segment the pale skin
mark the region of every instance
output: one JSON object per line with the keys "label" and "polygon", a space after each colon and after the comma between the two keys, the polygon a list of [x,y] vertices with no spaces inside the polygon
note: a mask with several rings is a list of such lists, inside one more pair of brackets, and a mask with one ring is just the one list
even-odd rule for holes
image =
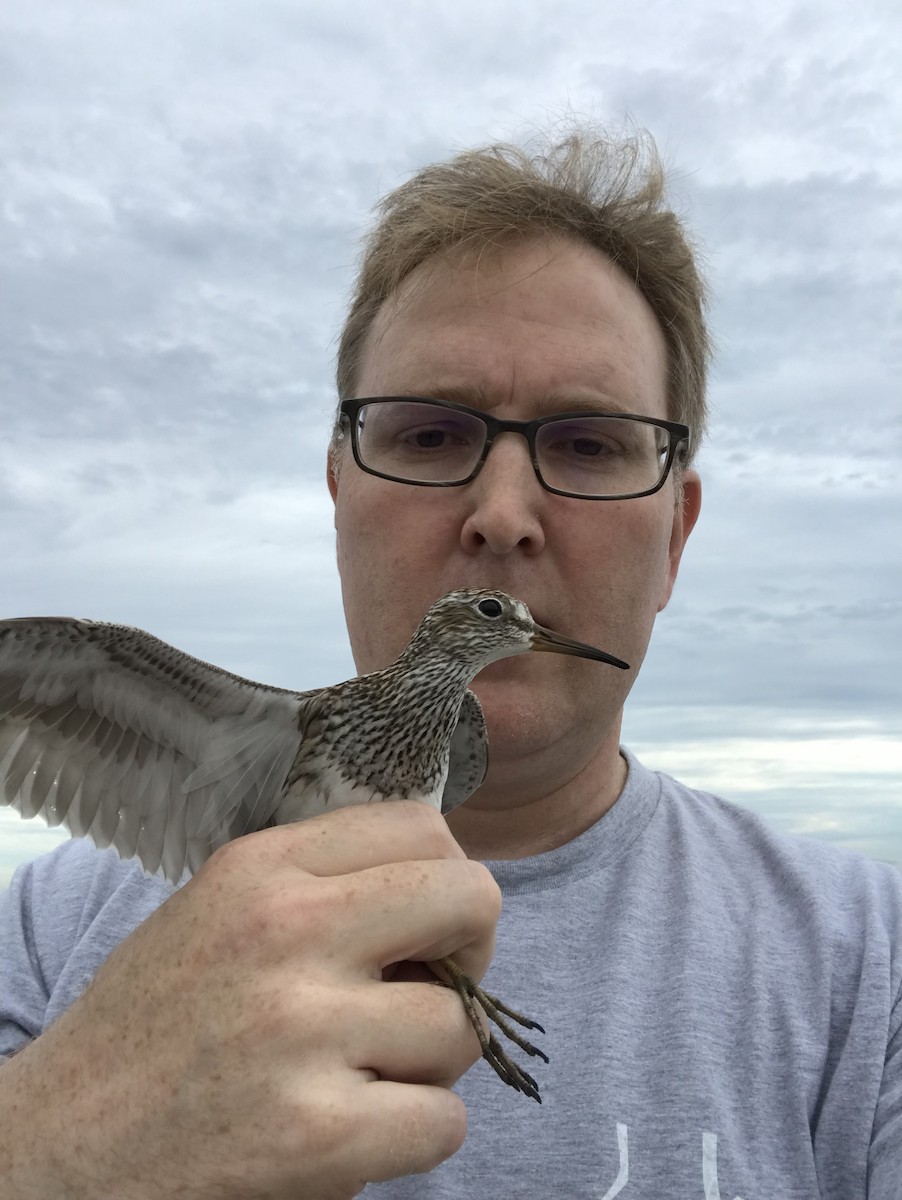
{"label": "pale skin", "polygon": [[[503,434],[478,479],[463,488],[429,490],[388,483],[361,474],[348,456],[330,467],[343,591],[352,645],[360,671],[384,665],[397,654],[430,601],[455,586],[497,585],[528,602],[539,622],[623,657],[634,666],[629,674],[547,654],[496,663],[476,683],[491,730],[491,771],[484,787],[447,823],[426,806],[404,803],[352,809],[240,839],[223,850],[115,951],[80,1000],[42,1036],[0,1068],[0,1179],[5,1200],[140,1200],[159,1196],[338,1200],[358,1194],[366,1182],[429,1169],[460,1148],[467,1128],[463,1103],[449,1089],[479,1056],[478,1044],[457,997],[410,964],[451,955],[478,980],[490,964],[501,897],[489,873],[471,857],[514,857],[561,844],[582,831],[617,799],[624,776],[617,748],[623,700],[645,651],[655,615],[667,602],[701,499],[697,476],[687,471],[680,504],[671,480],[656,497],[596,504],[552,496],[538,487],[522,439]],[[664,344],[651,312],[626,278],[595,250],[558,241],[525,243],[468,263],[438,262],[419,269],[383,309],[366,347],[357,392],[446,396],[517,418],[577,406],[666,416]]]}
{"label": "pale skin", "polygon": [[[330,469],[345,612],[358,670],[375,670],[396,658],[428,604],[456,586],[498,587],[524,600],[540,623],[616,654],[631,664],[631,672],[613,671],[576,658],[534,654],[493,664],[473,684],[486,712],[490,738],[490,774],[480,791],[448,820],[458,842],[476,859],[520,857],[563,844],[585,830],[618,798],[625,777],[618,742],[623,703],[644,656],[655,618],[670,598],[683,550],[699,512],[702,488],[695,470],[684,471],[679,504],[673,477],[653,496],[623,501],[592,502],[553,495],[539,486],[524,439],[510,432],[499,437],[478,477],[464,488],[422,489],[379,479],[357,470],[347,449]],[[417,395],[456,400],[506,418],[524,419],[582,408],[668,418],[665,345],[651,310],[623,273],[591,247],[558,239],[526,242],[468,263],[426,262],[383,307],[369,334],[356,390],[359,396]]]}

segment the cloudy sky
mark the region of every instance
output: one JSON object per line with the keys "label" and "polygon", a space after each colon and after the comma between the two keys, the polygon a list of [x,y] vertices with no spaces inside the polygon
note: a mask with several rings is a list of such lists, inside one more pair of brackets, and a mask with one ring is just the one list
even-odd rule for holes
{"label": "cloudy sky", "polygon": [[[42,0],[0,8],[0,611],[4,615],[69,614],[134,624],[242,675],[303,689],[353,674],[341,613],[323,458],[332,402],[335,341],[362,231],[374,201],[419,166],[476,143],[515,138],[569,115],[650,128],[672,171],[672,199],[705,250],[719,354],[712,389],[714,431],[701,456],[706,506],[628,713],[624,738],[648,763],[765,812],[780,826],[857,847],[902,866],[902,625],[900,523],[902,516],[902,20],[896,0],[743,2],[632,0],[456,0],[456,4],[347,0]],[[52,846],[60,835],[0,809],[0,887],[16,862]]]}

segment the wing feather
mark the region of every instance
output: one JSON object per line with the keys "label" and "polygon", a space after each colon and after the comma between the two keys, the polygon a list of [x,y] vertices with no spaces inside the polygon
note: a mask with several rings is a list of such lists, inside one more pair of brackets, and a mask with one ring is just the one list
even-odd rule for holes
{"label": "wing feather", "polygon": [[[37,739],[32,736],[27,730],[24,735],[17,743],[6,772],[5,785],[5,792],[9,803],[12,797],[19,793],[26,778],[36,765],[40,752],[40,746]],[[33,816],[37,813],[33,811],[27,815]],[[35,807],[29,797],[31,808]]]}
{"label": "wing feather", "polygon": [[0,802],[16,807],[25,816],[40,815],[102,845],[113,845],[124,858],[136,854],[147,869],[177,882],[187,865],[195,870],[220,844],[270,822],[301,740],[306,704],[315,693],[295,693],[254,683],[193,658],[142,631],[123,626],[61,618],[28,618],[0,622]]}

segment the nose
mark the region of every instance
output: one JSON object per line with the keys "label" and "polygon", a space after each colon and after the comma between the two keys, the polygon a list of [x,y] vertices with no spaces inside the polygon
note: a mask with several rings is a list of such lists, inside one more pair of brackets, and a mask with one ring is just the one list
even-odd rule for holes
{"label": "nose", "polygon": [[533,469],[526,440],[520,434],[507,432],[497,436],[478,475],[466,488],[469,510],[461,531],[462,546],[468,553],[477,553],[484,547],[496,555],[505,555],[516,549],[529,555],[536,555],[544,548],[545,536],[541,515],[549,495],[541,486]]}

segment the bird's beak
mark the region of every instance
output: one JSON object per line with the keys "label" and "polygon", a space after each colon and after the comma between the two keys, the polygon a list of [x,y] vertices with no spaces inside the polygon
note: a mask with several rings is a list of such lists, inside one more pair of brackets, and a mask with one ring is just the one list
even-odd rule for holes
{"label": "bird's beak", "polygon": [[531,650],[536,651],[550,652],[581,657],[607,663],[624,670],[629,669],[629,664],[607,653],[589,645],[566,637],[544,627],[536,625],[532,641]]}

